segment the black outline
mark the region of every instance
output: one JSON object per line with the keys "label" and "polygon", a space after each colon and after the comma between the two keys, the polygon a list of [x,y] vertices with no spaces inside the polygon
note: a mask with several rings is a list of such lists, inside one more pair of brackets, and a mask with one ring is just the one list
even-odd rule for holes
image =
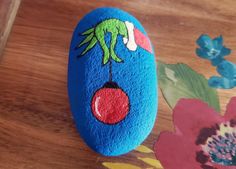
{"label": "black outline", "polygon": [[[119,123],[125,119],[126,119],[129,114],[131,109],[130,100],[129,96],[128,95],[123,89],[119,87],[117,83],[112,81],[112,60],[110,56],[108,63],[109,61],[109,81],[105,83],[102,87],[96,90],[93,94],[92,98],[90,102],[90,107],[92,115],[94,116],[97,121],[106,125],[115,125]],[[92,102],[95,95],[99,90],[103,89],[104,88],[108,88],[119,89],[123,92],[124,92],[128,99],[128,112],[126,116],[122,119],[119,121],[115,123],[106,123],[97,118],[93,113],[92,106]],[[104,20],[100,22],[99,22],[93,26],[94,30],[93,29],[94,36],[92,37],[95,37],[97,41],[96,43],[99,42],[95,32],[97,25],[98,25],[103,22],[103,21],[112,19],[116,19],[120,21],[125,23],[125,21],[120,20],[116,18],[108,18]],[[79,47],[78,46],[79,44],[74,47],[74,50],[78,50],[80,48],[85,45],[85,44]],[[82,55],[83,51],[78,56],[77,54],[77,58],[80,58],[85,55]],[[124,63],[124,60],[121,58],[119,58],[123,60],[120,62],[116,62],[118,61],[114,60],[116,63]],[[86,35],[81,35],[84,33],[79,33],[78,36],[88,36]],[[114,49],[118,42],[118,38],[117,37],[116,42],[114,47]],[[103,64],[103,58],[102,60],[102,67],[106,65],[107,64]],[[129,37],[127,34],[127,44],[129,40]],[[86,53],[93,49],[94,48],[90,48]],[[126,26],[125,27],[128,34],[128,30]],[[100,48],[102,48],[100,42],[99,44]],[[117,28],[118,32],[119,30],[116,25],[114,26]],[[101,49],[103,54],[104,56],[104,53],[102,49]],[[104,34],[108,33],[110,32],[107,32]],[[125,46],[127,45],[125,44],[124,44]],[[91,29],[90,27],[89,29]],[[120,35],[119,33],[118,35]]]}
{"label": "black outline", "polygon": [[[97,121],[106,125],[115,125],[126,119],[127,117],[130,113],[131,107],[130,103],[130,99],[126,92],[121,88],[120,88],[116,82],[106,82],[102,87],[96,90],[93,94],[92,98],[90,102],[90,106],[92,115],[94,116]],[[123,91],[128,98],[129,103],[128,104],[128,112],[127,114],[124,118],[119,121],[115,123],[106,123],[97,118],[93,113],[92,106],[92,102],[94,97],[97,92],[98,91],[102,89],[104,89],[105,88],[110,88],[119,89]]]}
{"label": "black outline", "polygon": [[[95,32],[97,25],[98,25],[104,21],[112,19],[115,19],[125,23],[125,21],[120,20],[116,18],[108,18],[104,20],[100,22],[99,22],[92,27],[93,28],[95,29],[93,30],[94,36],[92,37],[95,37],[97,41],[96,43],[99,42]],[[78,50],[79,48],[83,46],[83,45],[79,47],[78,46],[79,44],[75,46],[74,49],[74,50]],[[81,54],[84,52],[82,51],[83,52],[78,55],[76,56],[79,58],[83,56],[85,56]],[[120,62],[118,62],[114,60],[116,63],[124,63],[124,61],[121,57],[120,59],[122,59],[122,61]],[[78,36],[87,36],[85,35],[81,35],[84,33],[78,33]],[[102,66],[104,66],[107,64],[103,64],[103,59],[102,61]],[[126,25],[125,27],[128,33],[128,31]],[[90,51],[90,50],[93,48],[89,49],[86,53]],[[116,30],[119,30],[116,25],[114,26],[118,29]],[[116,39],[116,44],[117,44],[118,43]],[[100,44],[98,45],[102,48]],[[128,36],[127,39],[129,40]],[[114,49],[115,47],[116,46],[115,44]],[[104,56],[104,51],[103,54]],[[89,29],[91,29],[90,27]],[[120,35],[119,33],[118,35]]]}

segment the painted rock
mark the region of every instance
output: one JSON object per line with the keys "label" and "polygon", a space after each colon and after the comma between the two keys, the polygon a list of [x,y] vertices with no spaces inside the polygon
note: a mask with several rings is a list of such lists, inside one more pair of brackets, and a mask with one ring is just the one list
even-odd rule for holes
{"label": "painted rock", "polygon": [[156,117],[157,109],[157,78],[154,52],[148,37],[142,25],[131,15],[121,10],[114,8],[98,8],[88,14],[80,21],[75,30],[72,38],[69,55],[68,78],[68,89],[71,108],[76,125],[80,135],[84,140],[94,151],[107,156],[117,156],[128,152],[140,145],[149,134],[153,128]]}

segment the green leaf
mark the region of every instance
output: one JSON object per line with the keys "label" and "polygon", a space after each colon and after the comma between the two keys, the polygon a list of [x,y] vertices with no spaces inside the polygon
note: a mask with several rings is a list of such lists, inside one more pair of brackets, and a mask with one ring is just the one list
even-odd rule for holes
{"label": "green leaf", "polygon": [[216,90],[208,85],[208,80],[202,75],[196,72],[188,66],[185,64],[180,63],[176,64],[166,64],[159,61],[158,66],[158,73],[159,83],[160,87],[165,99],[171,108],[174,108],[179,99],[184,98],[194,98],[199,99],[207,103],[217,111],[220,112],[220,109],[219,98]]}

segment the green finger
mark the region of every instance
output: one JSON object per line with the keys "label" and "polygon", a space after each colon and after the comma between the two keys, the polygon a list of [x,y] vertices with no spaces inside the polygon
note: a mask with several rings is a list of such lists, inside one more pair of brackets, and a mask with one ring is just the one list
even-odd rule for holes
{"label": "green finger", "polygon": [[118,62],[122,62],[122,59],[117,56],[114,52],[114,50],[111,54],[111,57],[114,61]]}
{"label": "green finger", "polygon": [[115,30],[112,34],[111,42],[110,47],[110,51],[111,57],[114,61],[118,62],[122,62],[122,59],[121,59],[115,54],[114,49],[117,42],[117,40],[118,32],[115,32]]}
{"label": "green finger", "polygon": [[87,47],[86,48],[81,55],[83,55],[87,52],[92,48],[93,48],[97,41],[97,40],[94,36],[91,41]]}
{"label": "green finger", "polygon": [[108,62],[110,57],[109,56],[109,52],[110,51],[106,50],[105,49],[103,59],[103,63],[104,65]]}
{"label": "green finger", "polygon": [[91,28],[86,31],[82,33],[82,35],[86,35],[91,33],[94,32],[94,28]]}
{"label": "green finger", "polygon": [[94,34],[95,33],[92,33],[90,34],[80,43],[78,47],[80,47],[86,43],[87,43],[93,38]]}

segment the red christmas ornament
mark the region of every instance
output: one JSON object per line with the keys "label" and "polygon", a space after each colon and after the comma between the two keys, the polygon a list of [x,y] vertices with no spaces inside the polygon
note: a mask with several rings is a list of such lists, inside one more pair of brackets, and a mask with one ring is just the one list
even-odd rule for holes
{"label": "red christmas ornament", "polygon": [[93,115],[100,121],[107,124],[115,124],[119,122],[125,118],[129,111],[129,99],[126,93],[114,82],[107,82],[104,86],[96,91],[92,99],[91,106]]}

